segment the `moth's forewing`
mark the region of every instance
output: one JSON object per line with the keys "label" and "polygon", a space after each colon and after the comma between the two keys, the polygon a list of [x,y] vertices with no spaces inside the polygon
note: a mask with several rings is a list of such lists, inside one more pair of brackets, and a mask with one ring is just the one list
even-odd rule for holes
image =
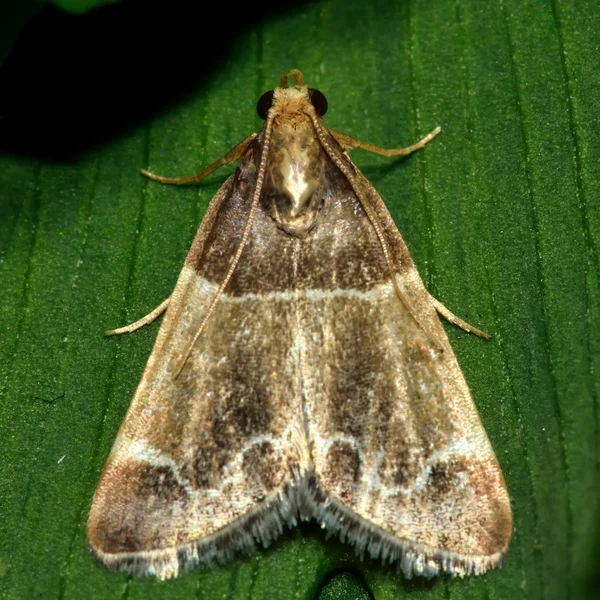
{"label": "moth's forewing", "polygon": [[[420,319],[418,324],[400,302],[389,277],[380,247],[355,195],[344,193],[343,181],[334,197],[339,199],[339,223],[352,222],[352,247],[345,247],[351,271],[354,263],[353,287],[332,289],[317,303],[306,302],[304,338],[311,341],[310,390],[305,393],[313,461],[321,488],[334,501],[320,511],[320,519],[331,529],[338,530],[358,546],[376,555],[411,556],[401,565],[408,576],[414,571],[433,574],[442,569],[454,573],[482,572],[498,564],[507,548],[512,529],[511,509],[504,479],[475,407],[463,375],[434,308],[403,241],[381,198],[361,175],[357,181],[381,222],[388,246],[393,249],[398,287]],[[311,246],[320,246],[318,233]],[[328,230],[337,226],[330,220]],[[331,245],[322,243],[323,252]]]}
{"label": "moth's forewing", "polygon": [[176,575],[182,566],[202,560],[221,560],[238,550],[247,550],[256,542],[249,531],[257,530],[265,543],[280,531],[286,508],[272,509],[273,498],[292,478],[292,469],[308,470],[299,388],[291,388],[289,363],[293,360],[292,307],[276,298],[269,300],[269,281],[280,282],[273,269],[277,257],[290,255],[288,236],[270,225],[262,214],[257,215],[255,226],[258,239],[248,244],[234,278],[179,376],[175,376],[179,361],[213,299],[229,261],[249,199],[248,189],[254,186],[255,166],[251,150],[237,171],[217,193],[192,245],[144,374],[111,453],[95,495],[88,524],[88,538],[95,553],[106,565],[166,577]]}

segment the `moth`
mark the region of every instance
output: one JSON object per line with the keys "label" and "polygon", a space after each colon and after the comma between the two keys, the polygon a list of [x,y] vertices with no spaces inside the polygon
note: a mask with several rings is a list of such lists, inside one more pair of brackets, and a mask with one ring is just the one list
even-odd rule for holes
{"label": "moth", "polygon": [[225,163],[239,161],[239,165],[215,195],[196,235],[172,295],[146,317],[108,334],[131,332],[165,314],[154,348],[98,484],[88,521],[87,536],[94,555],[108,567],[166,580],[199,564],[221,563],[258,545],[267,546],[288,527],[310,519],[354,546],[358,554],[397,563],[405,575],[480,574],[499,565],[511,538],[512,516],[506,484],[438,315],[477,335],[490,337],[459,319],[427,292],[401,236],[379,195],[350,159],[347,148],[360,148],[386,156],[403,156],[421,148],[439,132],[439,128],[411,147],[387,151],[326,128],[323,119],[328,104],[323,93],[305,86],[301,71],[285,73],[278,88],[261,96],[257,107],[265,125],[213,164],[194,176],[171,179],[143,172],[158,182],[180,184],[198,181]]}

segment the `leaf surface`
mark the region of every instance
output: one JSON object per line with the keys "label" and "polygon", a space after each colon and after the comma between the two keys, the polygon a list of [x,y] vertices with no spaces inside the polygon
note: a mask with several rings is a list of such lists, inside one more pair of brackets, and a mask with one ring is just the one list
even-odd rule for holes
{"label": "leaf surface", "polygon": [[[592,597],[598,583],[600,464],[599,446],[600,298],[600,61],[598,47],[600,8],[594,1],[504,0],[500,2],[349,2],[333,0],[257,10],[216,6],[212,21],[194,3],[118,4],[79,18],[46,7],[24,33],[0,74],[5,94],[0,129],[0,430],[0,597],[87,598],[309,599],[329,593],[322,583],[335,568],[359,572],[375,599],[556,599]],[[218,158],[261,124],[254,110],[257,98],[294,66],[302,70],[309,85],[324,92],[330,104],[326,122],[333,129],[387,147],[409,145],[440,124],[444,132],[425,149],[407,160],[387,160],[354,150],[353,158],[387,203],[430,291],[460,316],[495,335],[489,344],[448,326],[448,332],[507,480],[516,520],[513,541],[502,569],[477,578],[406,581],[393,569],[355,556],[352,550],[310,525],[285,533],[273,547],[214,570],[197,570],[167,584],[108,572],[93,561],[86,547],[84,528],[95,485],[150,352],[158,326],[118,339],[104,339],[103,331],[140,318],[170,294],[192,238],[210,199],[232,169],[213,174],[202,185],[179,188],[160,186],[139,176],[140,167],[171,176],[194,173]],[[362,597],[355,584],[335,598]],[[221,34],[217,45],[205,34],[210,28]]]}

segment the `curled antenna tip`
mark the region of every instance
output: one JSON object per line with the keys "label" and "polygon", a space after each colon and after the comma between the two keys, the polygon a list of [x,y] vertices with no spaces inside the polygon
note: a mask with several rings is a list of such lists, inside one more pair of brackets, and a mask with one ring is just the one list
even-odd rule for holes
{"label": "curled antenna tip", "polygon": [[285,88],[289,87],[288,84],[290,77],[294,77],[295,81],[295,86],[304,86],[304,81],[302,72],[296,69],[292,69],[289,73],[284,74],[281,79],[280,87]]}

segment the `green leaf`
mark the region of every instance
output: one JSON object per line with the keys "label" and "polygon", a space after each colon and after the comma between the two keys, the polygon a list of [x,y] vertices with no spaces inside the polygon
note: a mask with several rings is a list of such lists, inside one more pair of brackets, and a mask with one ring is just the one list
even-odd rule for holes
{"label": "green leaf", "polygon": [[114,4],[121,0],[51,0],[52,3],[63,10],[77,14],[82,14],[100,6]]}
{"label": "green leaf", "polygon": [[372,600],[372,597],[367,590],[364,584],[356,574],[346,571],[342,571],[338,573],[333,573],[330,579],[324,583],[323,587],[318,595],[317,600]]}
{"label": "green leaf", "polygon": [[[0,477],[0,596],[10,598],[314,598],[332,570],[359,572],[375,598],[557,599],[593,597],[598,588],[600,445],[599,377],[600,367],[600,55],[598,49],[600,6],[591,0],[504,0],[500,2],[356,1],[332,0],[273,9],[264,17],[253,7],[216,6],[210,16],[194,3],[123,3],[78,19],[46,8],[24,33],[4,72],[0,134]],[[152,347],[158,325],[119,339],[105,339],[102,332],[143,316],[170,294],[195,230],[211,198],[232,169],[223,169],[198,186],[172,188],[145,180],[138,174],[141,166],[166,175],[190,174],[213,161],[261,124],[254,110],[259,94],[276,85],[282,72],[302,68],[307,82],[327,94],[329,127],[389,148],[412,143],[439,124],[444,131],[431,145],[407,160],[387,160],[357,151],[352,156],[386,201],[431,292],[460,316],[495,335],[489,344],[448,326],[447,330],[504,473],[514,506],[515,535],[503,568],[480,577],[406,581],[395,569],[357,558],[352,550],[308,524],[286,534],[271,548],[213,570],[198,570],[166,584],[109,572],[94,562],[86,547],[84,527],[95,485]]]}

